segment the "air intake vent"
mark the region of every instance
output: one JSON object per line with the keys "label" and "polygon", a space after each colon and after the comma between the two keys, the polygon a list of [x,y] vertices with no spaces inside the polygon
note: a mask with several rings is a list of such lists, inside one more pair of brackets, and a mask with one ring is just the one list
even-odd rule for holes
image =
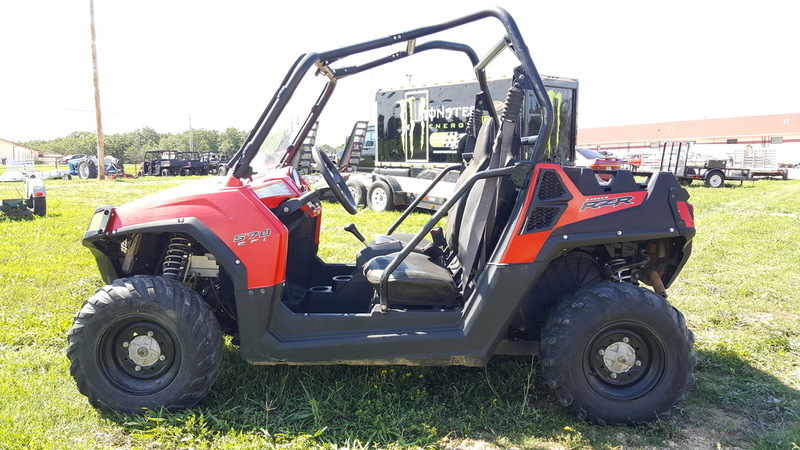
{"label": "air intake vent", "polygon": [[525,228],[525,233],[535,232],[551,228],[555,222],[561,209],[556,207],[535,207],[529,215]]}
{"label": "air intake vent", "polygon": [[540,176],[537,195],[539,200],[543,201],[561,198],[565,196],[567,192],[559,177],[555,171],[549,170],[544,170]]}

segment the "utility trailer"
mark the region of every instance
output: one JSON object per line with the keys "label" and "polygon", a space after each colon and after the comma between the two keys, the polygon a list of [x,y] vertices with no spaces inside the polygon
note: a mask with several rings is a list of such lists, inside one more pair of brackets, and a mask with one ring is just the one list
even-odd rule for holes
{"label": "utility trailer", "polygon": [[[438,210],[453,194],[459,170],[443,173],[463,159],[468,138],[466,133],[470,122],[482,122],[487,116],[488,109],[476,108],[474,94],[478,87],[477,81],[395,89],[379,90],[376,95],[376,116],[373,121],[375,132],[374,139],[366,139],[375,147],[374,170],[370,173],[359,172],[346,175],[349,189],[359,203],[379,212],[413,205],[421,209]],[[578,80],[555,77],[543,77],[544,83],[555,112],[554,131],[547,143],[546,160],[567,165],[574,161]],[[541,120],[539,107],[534,96],[529,92],[522,107],[521,134],[533,135]],[[511,83],[510,77],[488,80],[489,90],[496,102],[486,108],[502,108],[502,100]],[[429,191],[432,181],[441,175],[442,179]],[[532,141],[523,143],[529,149]]]}
{"label": "utility trailer", "polygon": [[778,168],[775,152],[767,147],[760,147],[720,144],[696,144],[692,142],[668,142],[661,143],[660,154],[643,154],[634,160],[633,166],[638,173],[650,173],[654,171],[670,171],[686,186],[696,180],[701,180],[707,187],[718,188],[723,186],[726,181],[736,181],[740,183],[757,178],[775,177],[787,180],[788,172],[785,168]]}

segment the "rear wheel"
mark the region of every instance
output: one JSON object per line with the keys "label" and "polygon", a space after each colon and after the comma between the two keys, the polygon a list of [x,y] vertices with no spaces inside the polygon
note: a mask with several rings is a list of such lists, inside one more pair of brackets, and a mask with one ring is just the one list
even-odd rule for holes
{"label": "rear wheel", "polygon": [[98,170],[97,165],[93,160],[85,160],[80,163],[78,167],[78,173],[80,178],[83,179],[97,178],[98,174]]}
{"label": "rear wheel", "polygon": [[725,181],[725,175],[720,171],[713,171],[707,175],[705,181],[705,186],[713,188],[719,188],[723,186]]}
{"label": "rear wheel", "polygon": [[542,325],[547,316],[547,310],[563,296],[576,290],[583,286],[603,281],[602,270],[596,259],[589,254],[582,251],[573,251],[552,261],[543,273],[518,311],[510,325],[515,337],[530,339],[537,338]]}
{"label": "rear wheel", "polygon": [[603,424],[636,424],[654,420],[667,411],[681,399],[694,380],[693,370],[697,359],[693,346],[693,336],[686,326],[683,316],[664,299],[653,292],[627,283],[617,283],[607,281],[585,287],[563,298],[550,314],[541,334],[541,358],[543,375],[563,405],[580,419]]}
{"label": "rear wheel", "polygon": [[165,168],[161,170],[161,176],[163,177],[167,177],[171,175],[170,170]]}
{"label": "rear wheel", "polygon": [[154,408],[180,409],[194,406],[206,395],[217,376],[222,358],[222,338],[218,323],[210,309],[197,293],[174,281],[152,276],[139,276],[117,280],[101,289],[86,301],[78,314],[68,335],[69,345],[66,352],[71,362],[70,371],[77,383],[79,391],[87,396],[92,405],[103,410],[134,413],[141,413]]}
{"label": "rear wheel", "polygon": [[364,184],[357,180],[347,180],[346,184],[356,204],[360,206],[366,204],[366,198],[367,192]]}
{"label": "rear wheel", "polygon": [[382,181],[379,180],[372,183],[367,198],[367,203],[370,209],[377,211],[389,211],[394,208],[392,191],[389,185]]}

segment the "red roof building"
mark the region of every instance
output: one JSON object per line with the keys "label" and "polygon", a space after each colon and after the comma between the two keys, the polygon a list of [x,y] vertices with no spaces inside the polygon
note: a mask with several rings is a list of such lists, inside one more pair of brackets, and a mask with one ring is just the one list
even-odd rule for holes
{"label": "red roof building", "polygon": [[757,146],[774,146],[780,158],[791,164],[800,164],[800,113],[770,115],[671,122],[579,129],[577,135],[578,147],[589,148],[610,153],[624,158],[632,153],[640,153],[645,149],[658,148],[665,142],[691,142],[695,144],[735,144]]}

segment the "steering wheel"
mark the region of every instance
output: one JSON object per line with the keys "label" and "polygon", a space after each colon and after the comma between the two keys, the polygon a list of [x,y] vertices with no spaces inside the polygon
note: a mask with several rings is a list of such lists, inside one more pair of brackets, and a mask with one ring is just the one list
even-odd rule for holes
{"label": "steering wheel", "polygon": [[312,154],[320,172],[336,198],[346,211],[352,215],[357,214],[357,205],[346,183],[336,167],[327,155],[318,148],[315,145],[312,149]]}

